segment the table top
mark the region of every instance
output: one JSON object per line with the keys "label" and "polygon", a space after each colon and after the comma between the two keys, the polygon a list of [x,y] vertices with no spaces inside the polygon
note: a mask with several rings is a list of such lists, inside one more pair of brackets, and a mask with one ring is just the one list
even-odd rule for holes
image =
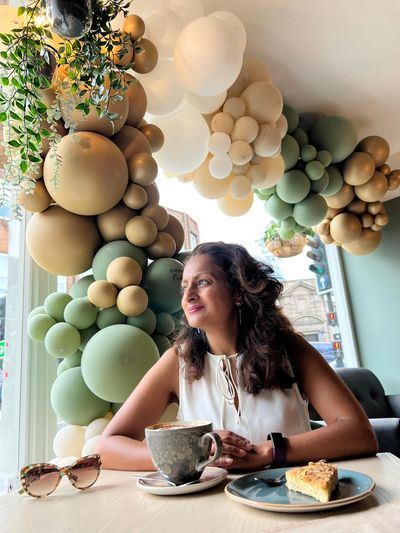
{"label": "table top", "polygon": [[371,496],[355,504],[327,511],[300,514],[276,513],[256,509],[237,503],[226,497],[224,490],[226,483],[238,476],[228,476],[226,481],[204,492],[175,496],[159,496],[143,492],[136,485],[129,472],[103,470],[96,484],[86,491],[75,490],[64,477],[57,490],[47,498],[39,499],[15,492],[0,497],[0,530],[6,533],[36,533],[40,532],[75,533],[107,532],[174,533],[240,533],[286,532],[307,533],[311,531],[323,531],[323,533],[366,532],[392,533],[400,530],[400,459],[388,453],[382,453],[375,457],[335,462],[339,467],[364,473],[372,477],[376,483],[376,488]]}

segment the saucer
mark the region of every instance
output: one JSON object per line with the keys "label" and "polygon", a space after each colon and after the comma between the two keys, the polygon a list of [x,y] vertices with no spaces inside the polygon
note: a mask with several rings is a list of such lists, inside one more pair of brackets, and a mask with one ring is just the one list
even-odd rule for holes
{"label": "saucer", "polygon": [[228,472],[223,468],[208,466],[204,470],[198,482],[184,486],[171,486],[161,479],[159,472],[153,472],[144,477],[150,480],[157,480],[157,484],[156,481],[146,482],[146,479],[141,479],[137,480],[137,484],[138,488],[146,492],[157,495],[164,495],[168,496],[188,494],[206,490],[217,485],[227,477]]}

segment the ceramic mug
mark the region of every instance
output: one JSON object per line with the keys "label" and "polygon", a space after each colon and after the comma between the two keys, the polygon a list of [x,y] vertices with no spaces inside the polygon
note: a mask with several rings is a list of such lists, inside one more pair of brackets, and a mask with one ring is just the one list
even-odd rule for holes
{"label": "ceramic mug", "polygon": [[[220,436],[212,431],[212,422],[196,420],[185,422],[171,422],[159,423],[145,428],[145,432],[147,443],[154,465],[162,476],[177,485],[196,480],[200,478],[202,472],[206,466],[211,464],[221,456],[223,449],[223,445]],[[209,453],[212,441],[216,447],[214,453],[210,458]]]}

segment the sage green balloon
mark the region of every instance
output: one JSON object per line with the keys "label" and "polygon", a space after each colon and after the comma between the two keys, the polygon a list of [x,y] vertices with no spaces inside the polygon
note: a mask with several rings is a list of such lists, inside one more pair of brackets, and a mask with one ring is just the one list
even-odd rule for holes
{"label": "sage green balloon", "polygon": [[296,224],[294,228],[294,230],[295,234],[302,233],[306,228],[304,226],[297,224]]}
{"label": "sage green balloon", "polygon": [[104,246],[99,249],[94,257],[92,265],[93,275],[96,280],[106,280],[106,272],[109,265],[114,259],[122,256],[129,257],[137,261],[143,271],[147,265],[147,257],[144,251],[138,247],[125,240],[119,240],[106,243]]}
{"label": "sage green balloon", "polygon": [[127,324],[138,327],[150,335],[155,331],[157,321],[156,314],[148,307],[141,315],[135,316],[131,316],[127,317],[126,322]]}
{"label": "sage green balloon", "polygon": [[300,157],[302,161],[306,163],[315,159],[317,154],[317,152],[316,148],[312,145],[307,144],[303,146],[302,145],[300,153]]}
{"label": "sage green balloon", "polygon": [[307,196],[310,190],[310,181],[306,175],[300,170],[294,169],[285,173],[276,186],[276,193],[279,197],[279,198],[285,202],[293,204],[301,201]]}
{"label": "sage green balloon", "polygon": [[324,167],[326,167],[330,165],[332,161],[332,157],[330,153],[326,150],[321,150],[317,152],[317,154],[316,159],[323,164]]}
{"label": "sage green balloon", "polygon": [[293,209],[293,216],[298,224],[306,227],[310,227],[318,223],[325,218],[328,208],[326,201],[319,194],[311,193],[304,200],[296,204]]}
{"label": "sage green balloon", "polygon": [[64,310],[67,304],[72,300],[72,296],[69,294],[61,292],[54,292],[47,296],[44,302],[44,306],[46,313],[50,315],[58,321],[64,321]]}
{"label": "sage green balloon", "polygon": [[281,227],[279,230],[279,236],[284,240],[289,240],[293,238],[295,234],[294,230],[283,230]]}
{"label": "sage green balloon", "polygon": [[183,264],[172,258],[162,258],[156,260],[151,263],[145,272],[143,277],[142,284],[143,289],[147,292],[149,299],[149,307],[156,313],[162,312],[173,313],[178,311],[181,307],[181,296],[180,291],[183,269]]}
{"label": "sage green balloon", "polygon": [[293,207],[291,204],[284,202],[277,194],[273,194],[265,203],[264,206],[266,211],[274,218],[278,220],[282,220],[292,215]]}
{"label": "sage green balloon", "polygon": [[292,106],[285,104],[283,106],[283,113],[287,120],[288,124],[288,132],[289,134],[295,130],[298,126],[299,122],[299,114]]}
{"label": "sage green balloon", "polygon": [[78,298],[82,298],[87,296],[87,291],[90,284],[95,280],[93,276],[94,275],[86,275],[86,276],[79,278],[72,286],[70,292],[71,296],[75,299]]}
{"label": "sage green balloon", "polygon": [[312,143],[320,150],[327,150],[331,153],[333,163],[337,163],[342,161],[348,157],[354,150],[357,144],[357,134],[355,128],[349,120],[339,116],[321,118],[312,128],[310,132],[310,138]]}
{"label": "sage green balloon", "polygon": [[83,352],[81,363],[82,374],[86,384],[95,395],[109,402],[118,403],[125,401],[145,374],[159,358],[157,346],[149,335],[137,327],[125,324],[117,324],[101,330],[89,340]]}
{"label": "sage green balloon", "polygon": [[273,187],[262,189],[255,189],[256,192],[257,190],[256,195],[262,200],[267,200],[270,196],[276,192],[276,186],[273,186]]}
{"label": "sage green balloon", "polygon": [[114,415],[118,412],[118,410],[122,407],[123,403],[112,403],[111,406],[111,410]]}
{"label": "sage green balloon", "polygon": [[310,180],[319,180],[323,175],[325,170],[324,167],[321,162],[315,160],[307,163],[305,167],[305,171]]}
{"label": "sage green balloon", "polygon": [[167,337],[161,334],[153,334],[153,339],[156,345],[159,352],[159,355],[162,356],[165,351],[171,347],[171,343]]}
{"label": "sage green balloon", "polygon": [[68,368],[65,362],[65,359],[58,364],[58,365],[56,373],[58,377],[63,371],[64,371]]}
{"label": "sage green balloon", "polygon": [[81,341],[81,337],[79,331],[73,326],[65,322],[60,322],[53,325],[48,331],[44,339],[46,350],[55,357],[67,357],[75,353],[79,348]]}
{"label": "sage green balloon", "polygon": [[94,305],[85,297],[83,298],[77,298],[68,303],[64,311],[64,320],[78,329],[85,329],[93,325],[96,321],[98,312],[98,308]]}
{"label": "sage green balloon", "polygon": [[304,130],[297,128],[291,135],[297,142],[300,148],[308,144],[309,144],[308,136],[306,132]]}
{"label": "sage green balloon", "polygon": [[281,221],[280,227],[281,227],[283,231],[286,231],[294,229],[296,225],[296,222],[294,218],[293,217],[289,217]]}
{"label": "sage green balloon", "polygon": [[57,323],[54,318],[47,314],[43,313],[44,314],[37,314],[31,317],[29,321],[28,320],[27,330],[29,338],[37,342],[44,342],[47,333],[52,326]]}
{"label": "sage green balloon", "polygon": [[296,140],[290,135],[286,135],[282,140],[281,147],[281,155],[283,158],[285,166],[285,171],[286,171],[294,167],[297,163],[299,159],[300,153],[300,149],[298,144]]}
{"label": "sage green balloon", "polygon": [[155,333],[167,336],[173,333],[175,327],[175,323],[171,315],[167,313],[160,313],[156,315],[156,324]]}
{"label": "sage green balloon", "polygon": [[322,196],[327,197],[331,196],[337,193],[342,188],[344,181],[342,174],[338,167],[334,165],[331,165],[326,168],[326,172],[328,173],[329,178],[329,182],[325,189],[320,193]]}
{"label": "sage green balloon", "polygon": [[80,330],[81,342],[79,346],[79,350],[83,351],[87,343],[91,338],[93,336],[99,331],[99,328],[95,324],[83,330]]}
{"label": "sage green balloon", "polygon": [[329,183],[329,175],[328,173],[325,169],[322,176],[320,179],[311,181],[311,191],[313,192],[320,193],[326,189]]}
{"label": "sage green balloon", "polygon": [[69,424],[82,426],[86,426],[96,419],[101,418],[110,410],[110,403],[96,396],[87,386],[83,378],[80,366],[65,370],[57,377],[52,386],[50,398],[53,409],[58,417]]}
{"label": "sage green balloon", "polygon": [[99,329],[102,329],[115,324],[125,324],[127,319],[126,315],[125,315],[118,309],[116,305],[108,308],[100,309],[97,316],[96,324]]}
{"label": "sage green balloon", "polygon": [[32,309],[27,318],[27,322],[34,316],[40,314],[47,314],[44,306],[39,306],[33,309]]}
{"label": "sage green balloon", "polygon": [[181,251],[173,257],[173,258],[177,260],[183,264],[189,259],[192,253],[192,250],[187,250],[185,251]]}
{"label": "sage green balloon", "polygon": [[82,352],[81,350],[77,350],[75,353],[69,356],[64,358],[63,362],[64,362],[66,368],[71,368],[75,367],[80,366],[81,362]]}
{"label": "sage green balloon", "polygon": [[298,127],[305,131],[305,132],[309,132],[312,127],[322,118],[325,116],[322,113],[318,112],[304,112],[299,114],[299,122]]}

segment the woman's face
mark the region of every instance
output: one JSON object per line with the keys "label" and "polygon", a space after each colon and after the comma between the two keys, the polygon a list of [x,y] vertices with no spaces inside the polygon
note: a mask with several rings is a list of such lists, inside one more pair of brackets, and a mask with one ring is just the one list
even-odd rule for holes
{"label": "woman's face", "polygon": [[206,255],[199,255],[191,258],[186,265],[184,269],[182,283],[182,307],[188,322],[191,327],[196,328],[200,328],[207,332],[231,325],[237,314],[236,308],[233,296],[224,274],[218,270],[210,258]]}

